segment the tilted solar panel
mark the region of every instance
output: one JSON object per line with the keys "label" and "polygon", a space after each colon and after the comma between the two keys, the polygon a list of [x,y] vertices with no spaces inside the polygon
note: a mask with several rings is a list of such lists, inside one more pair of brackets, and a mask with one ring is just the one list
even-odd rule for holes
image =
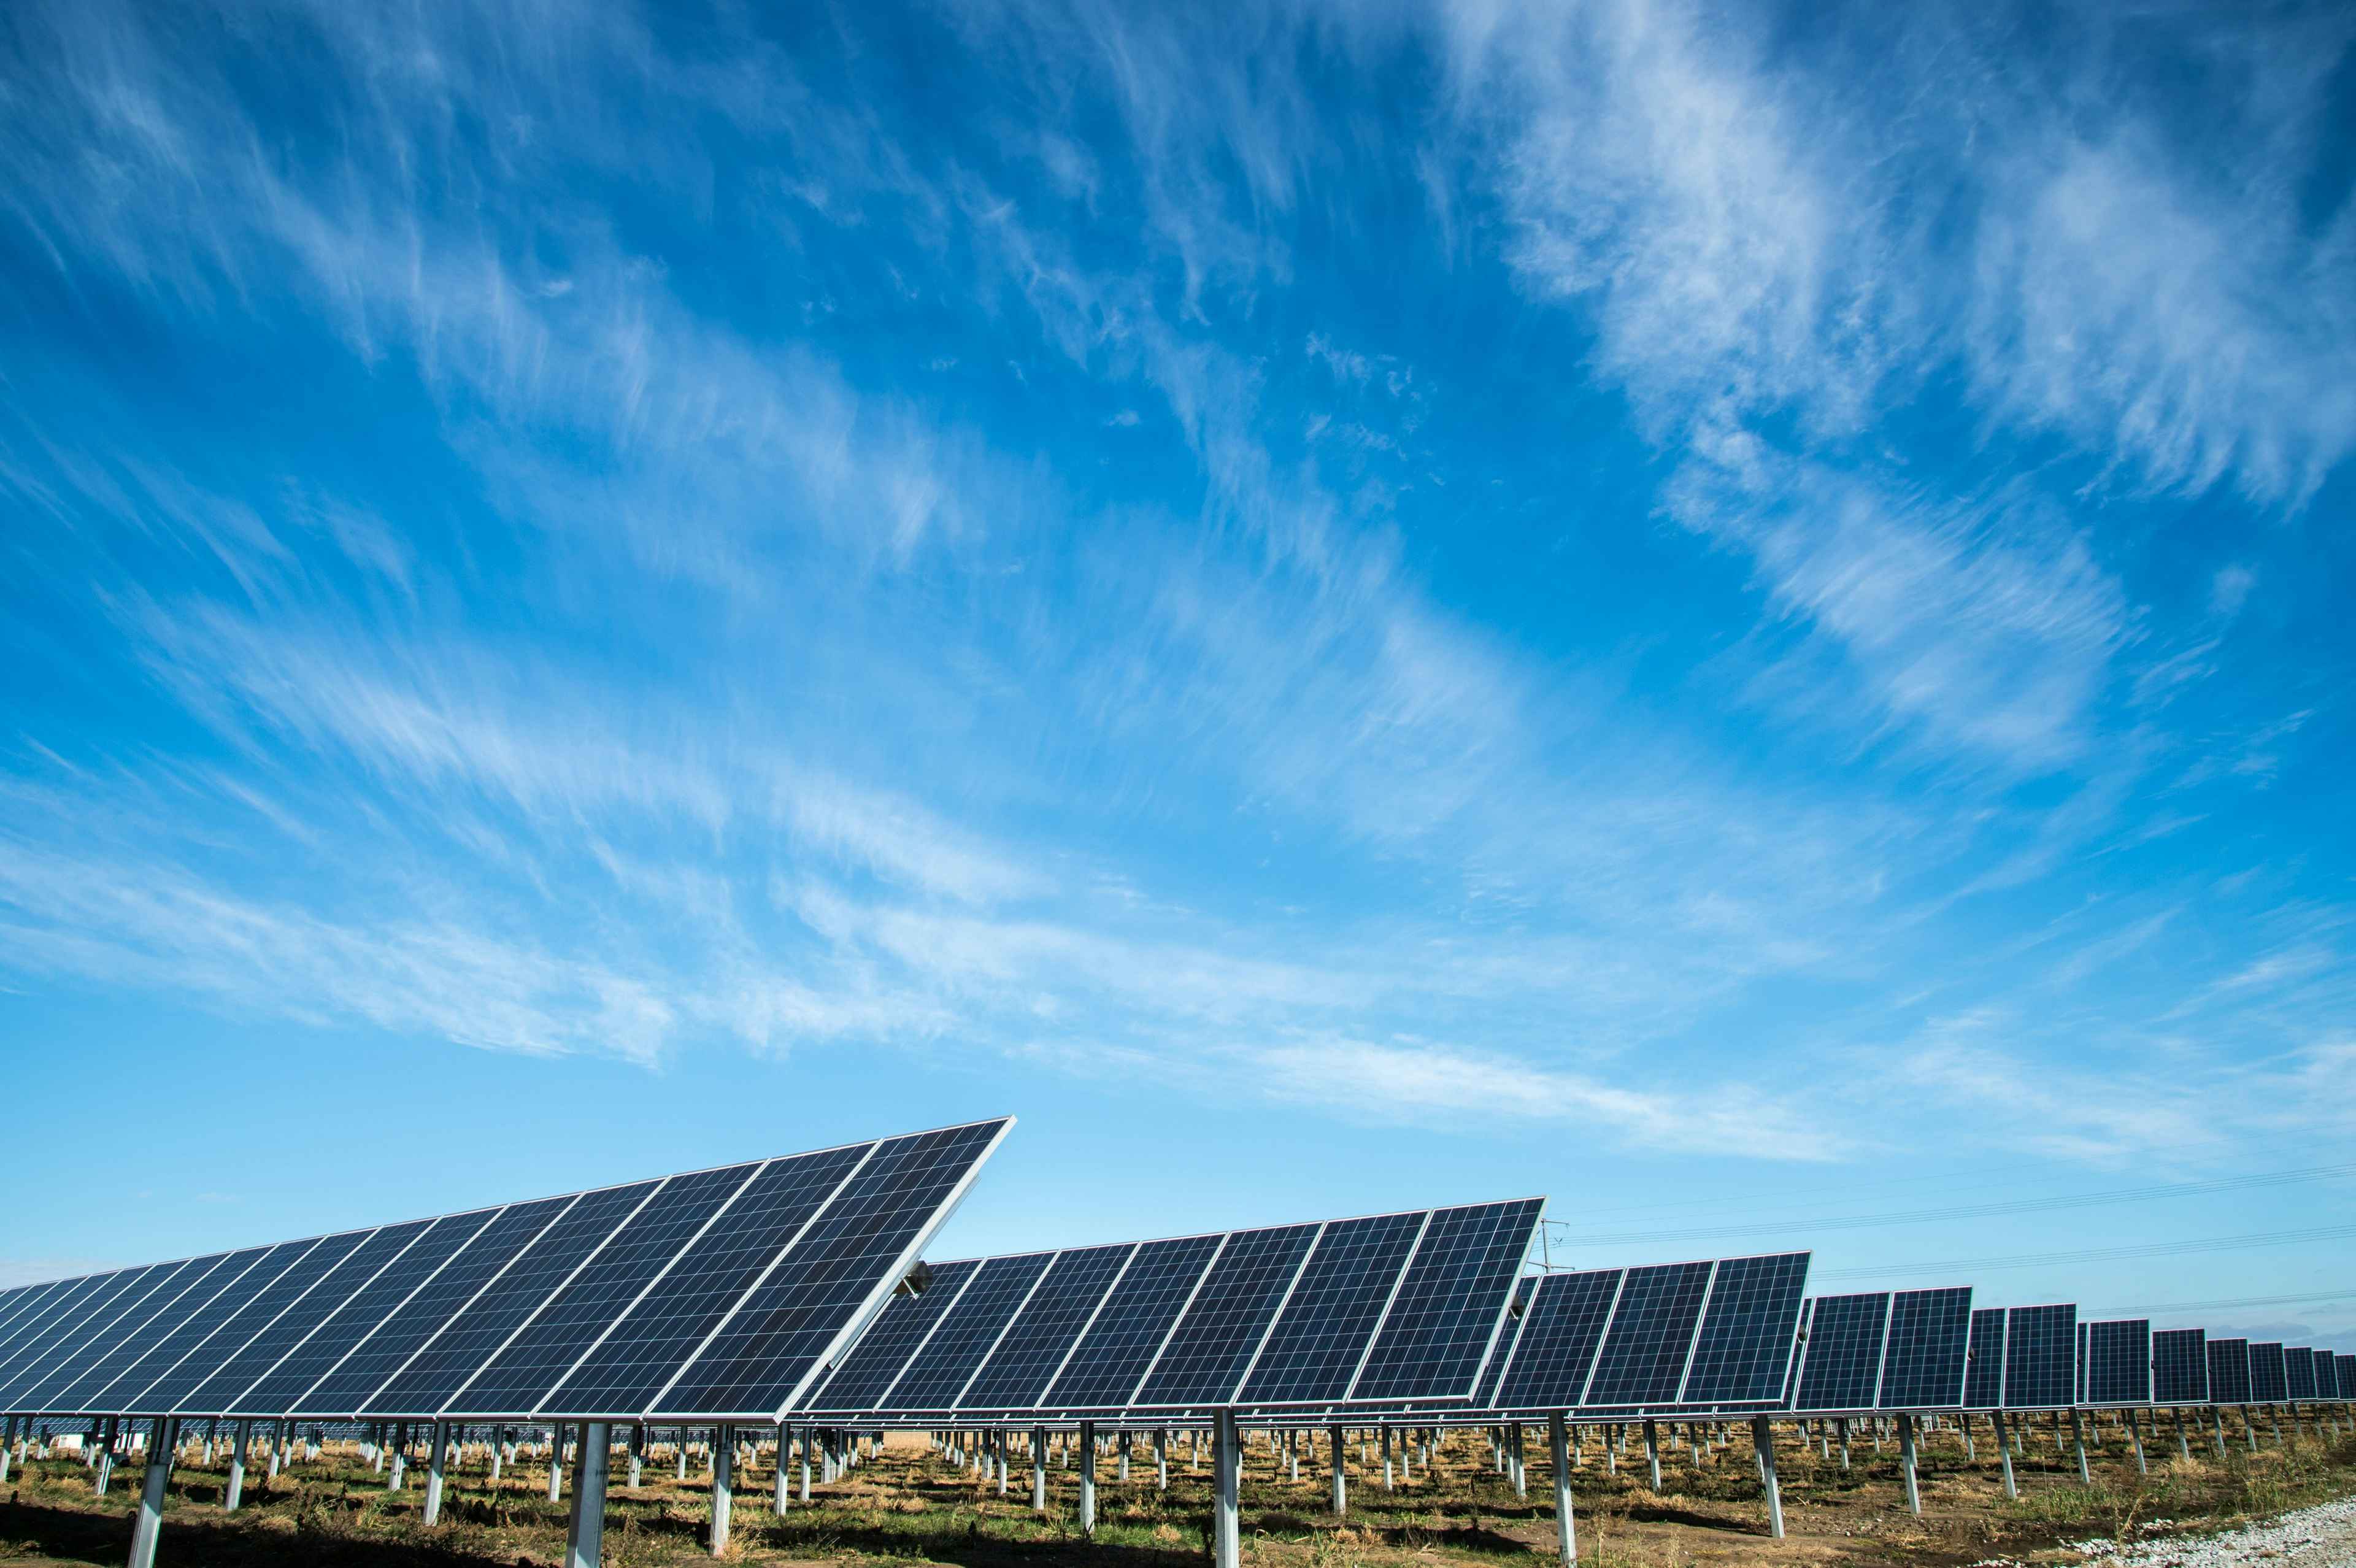
{"label": "tilted solar panel", "polygon": [[2222,1405],[2241,1405],[2252,1403],[2252,1388],[2250,1348],[2246,1339],[2211,1339],[2206,1342],[2209,1363],[2211,1403]]}
{"label": "tilted solar panel", "polygon": [[2152,1338],[2153,1400],[2157,1404],[2201,1404],[2209,1402],[2209,1368],[2205,1330],[2196,1328],[2159,1330]]}
{"label": "tilted solar panel", "polygon": [[1224,1403],[1232,1393],[1307,1258],[1320,1228],[1311,1224],[1235,1233],[1209,1272],[1133,1402],[1139,1407],[1187,1407]]}
{"label": "tilted solar panel", "polygon": [[2153,1391],[2151,1335],[2148,1319],[2099,1320],[2083,1326],[2087,1341],[2084,1402],[2089,1404],[2144,1406],[2153,1403]]}
{"label": "tilted solar panel", "polygon": [[873,1316],[1011,1124],[1001,1119],[795,1157],[0,1292],[0,1413],[343,1417],[775,1418],[830,1355]]}
{"label": "tilted solar panel", "polygon": [[1472,1403],[1475,1409],[1496,1409],[1498,1394],[1539,1281],[1536,1276],[1526,1276],[1517,1282],[1506,1325],[1490,1359],[1483,1370]]}
{"label": "tilted solar panel", "polygon": [[1092,1324],[1083,1333],[1042,1402],[1050,1409],[1098,1410],[1126,1408],[1228,1238],[1224,1233],[1168,1239],[1144,1243]]}
{"label": "tilted solar panel", "polygon": [[1632,1408],[1674,1404],[1688,1361],[1714,1265],[1709,1262],[1630,1268],[1589,1385],[1585,1403],[1590,1407]]}
{"label": "tilted solar panel", "polygon": [[2339,1384],[2339,1372],[2333,1354],[2327,1350],[2318,1349],[2313,1352],[2315,1375],[2317,1383],[2317,1398],[2323,1400],[2336,1400],[2346,1396],[2348,1391],[2343,1390]]}
{"label": "tilted solar panel", "polygon": [[2334,1353],[2333,1360],[2338,1389],[2338,1396],[2342,1400],[2356,1400],[2356,1354],[2345,1354]]}
{"label": "tilted solar panel", "polygon": [[1809,1339],[1803,1351],[1794,1409],[1828,1412],[1868,1411],[1874,1409],[1890,1307],[1890,1293],[1873,1292],[1815,1298],[1809,1316]]}
{"label": "tilted solar panel", "polygon": [[1346,1397],[1360,1403],[1470,1397],[1504,1321],[1505,1312],[1539,1219],[1543,1200],[1531,1200],[1438,1210],[1412,1252],[1405,1273]]}
{"label": "tilted solar panel", "polygon": [[1972,1313],[1969,1360],[1965,1384],[1965,1407],[1970,1410],[1992,1410],[2002,1406],[2005,1344],[2008,1318],[2007,1308],[1975,1308]]}
{"label": "tilted solar panel", "polygon": [[2076,1403],[2076,1307],[2072,1304],[2009,1308],[2007,1324],[2003,1403],[2012,1409],[2061,1409]]}
{"label": "tilted solar panel", "polygon": [[1135,1243],[1060,1252],[957,1401],[959,1410],[1034,1409],[1074,1341],[1091,1318],[1137,1251]]}
{"label": "tilted solar panel", "polygon": [[1677,1399],[1680,1404],[1700,1407],[1770,1406],[1780,1395],[1793,1354],[1811,1253],[1801,1252],[1726,1259],[1717,1262],[1700,1328]]}
{"label": "tilted solar panel", "polygon": [[863,1413],[883,1405],[903,1372],[943,1322],[980,1266],[977,1261],[964,1260],[930,1268],[927,1287],[920,1294],[896,1293],[866,1334],[840,1360],[835,1370],[811,1397],[812,1409]]}
{"label": "tilted solar panel", "polygon": [[2284,1349],[2286,1397],[2294,1401],[2308,1401],[2317,1397],[2312,1349],[2305,1347],[2294,1347]]}
{"label": "tilted solar panel", "polygon": [[1967,1368],[1972,1293],[1971,1287],[1944,1287],[1899,1292],[1893,1296],[1877,1408],[1884,1410],[1931,1410],[1956,1408],[1962,1402]]}
{"label": "tilted solar panel", "polygon": [[1551,1274],[1539,1278],[1520,1326],[1494,1401],[1498,1409],[1569,1411],[1582,1404],[1599,1350],[1627,1271],[1603,1269]]}
{"label": "tilted solar panel", "polygon": [[1400,1269],[1424,1232],[1425,1214],[1414,1211],[1331,1223],[1324,1228],[1278,1324],[1258,1353],[1244,1386],[1243,1403],[1301,1404],[1344,1400],[1366,1350],[1368,1340],[1399,1282]]}
{"label": "tilted solar panel", "polygon": [[2283,1403],[2288,1396],[2283,1345],[2279,1342],[2251,1342],[2248,1346],[2250,1402],[2261,1404]]}

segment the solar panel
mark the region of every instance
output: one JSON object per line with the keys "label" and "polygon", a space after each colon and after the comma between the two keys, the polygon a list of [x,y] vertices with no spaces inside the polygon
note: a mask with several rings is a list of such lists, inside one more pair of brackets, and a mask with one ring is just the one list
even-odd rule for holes
{"label": "solar panel", "polygon": [[961,1409],[1034,1408],[1081,1331],[1090,1320],[1137,1250],[1134,1243],[1058,1253],[1009,1327],[957,1399]]}
{"label": "solar panel", "polygon": [[2286,1385],[2287,1397],[2294,1401],[2308,1401],[2316,1398],[2316,1382],[2312,1351],[2308,1347],[2286,1348],[2285,1351]]}
{"label": "solar panel", "polygon": [[2343,1400],[2356,1399],[2356,1354],[2335,1354],[2333,1358],[2339,1397]]}
{"label": "solar panel", "polygon": [[1335,1222],[1325,1226],[1276,1328],[1258,1354],[1241,1396],[1248,1403],[1299,1404],[1346,1399],[1375,1328],[1399,1279],[1401,1266],[1424,1231],[1424,1213],[1409,1212]]}
{"label": "solar panel", "polygon": [[2243,1405],[2252,1403],[2250,1348],[2247,1339],[2212,1339],[2207,1341],[2211,1403],[2222,1405]]}
{"label": "solar panel", "polygon": [[1049,1409],[1108,1409],[1127,1406],[1227,1238],[1215,1234],[1145,1243],[1094,1321],[1079,1338],[1068,1360],[1042,1400]]}
{"label": "solar panel", "polygon": [[1719,1260],[1701,1324],[1678,1396],[1681,1404],[1714,1407],[1772,1404],[1780,1395],[1794,1349],[1810,1254],[1804,1252]]}
{"label": "solar panel", "polygon": [[2209,1369],[2205,1331],[2196,1328],[2157,1331],[2152,1338],[2153,1402],[2158,1404],[2198,1404],[2209,1402]]}
{"label": "solar panel", "polygon": [[[783,1412],[762,1402],[797,1392],[870,1318],[1011,1124],[1003,1120],[491,1209],[0,1291],[0,1409],[75,1414],[519,1417],[554,1410],[566,1418],[772,1418]],[[607,1403],[584,1408],[552,1392],[568,1381]],[[756,1403],[706,1409],[691,1402],[713,1391]]]}
{"label": "solar panel", "polygon": [[894,1409],[945,1412],[954,1408],[963,1389],[1054,1261],[1055,1253],[1042,1253],[985,1259],[944,1322],[905,1370],[888,1397]]}
{"label": "solar panel", "polygon": [[895,1293],[867,1334],[843,1357],[810,1403],[816,1410],[864,1413],[881,1405],[905,1368],[941,1323],[979,1269],[979,1263],[969,1260],[944,1264],[929,1269],[928,1285],[921,1294]]}
{"label": "solar panel", "polygon": [[2084,1402],[2089,1404],[2145,1406],[2153,1403],[2152,1339],[2148,1319],[2101,1320],[2083,1325],[2087,1344]]}
{"label": "solar panel", "polygon": [[2075,1403],[2076,1308],[2071,1304],[2009,1308],[2007,1325],[2003,1400],[2007,1408],[2026,1409],[2064,1408]]}
{"label": "solar panel", "polygon": [[1675,1403],[1689,1357],[1715,1264],[1701,1262],[1633,1268],[1628,1272],[1588,1389],[1585,1403],[1591,1406],[1637,1408]]}
{"label": "solar panel", "polygon": [[2317,1384],[2317,1398],[2323,1400],[2336,1400],[2347,1396],[2350,1391],[2343,1389],[2339,1382],[2339,1372],[2333,1354],[2327,1350],[2317,1349],[2313,1352],[2314,1369]]}
{"label": "solar panel", "polygon": [[643,1297],[618,1317],[600,1341],[543,1396],[538,1408],[615,1414],[643,1411],[682,1363],[717,1330],[735,1305],[781,1254],[789,1253],[807,1227],[874,1154],[877,1146],[866,1143],[771,1160],[700,1236],[691,1243]]}
{"label": "solar panel", "polygon": [[1494,1401],[1502,1409],[1568,1411],[1580,1404],[1626,1272],[1618,1268],[1551,1274],[1538,1279],[1518,1330]]}
{"label": "solar panel", "polygon": [[2250,1402],[2260,1405],[2284,1403],[2288,1397],[2283,1346],[2278,1342],[2251,1342],[2248,1346]]}
{"label": "solar panel", "polygon": [[1472,1403],[1475,1409],[1491,1410],[1498,1408],[1497,1397],[1538,1282],[1536,1277],[1526,1276],[1517,1282],[1505,1328],[1502,1331],[1497,1344],[1483,1370]]}
{"label": "solar panel", "polygon": [[1885,1410],[1922,1410],[1956,1408],[1962,1402],[1968,1359],[1972,1288],[1943,1287],[1900,1292],[1893,1295],[1877,1407]]}
{"label": "solar panel", "polygon": [[996,1121],[888,1140],[857,1170],[790,1250],[750,1292],[691,1363],[650,1403],[650,1415],[772,1416],[792,1403],[833,1350],[864,1328],[1010,1125]]}
{"label": "solar panel", "polygon": [[1190,1407],[1227,1403],[1303,1264],[1321,1227],[1297,1225],[1234,1233],[1210,1269],[1132,1403],[1139,1407]]}
{"label": "solar panel", "polygon": [[1805,1348],[1812,1331],[1814,1301],[1810,1299],[1803,1302],[1798,1339],[1798,1349],[1786,1371],[1782,1405],[1786,1410],[1796,1408],[1798,1388],[1805,1356]]}
{"label": "solar panel", "polygon": [[2005,1308],[1974,1308],[1971,1317],[1969,1363],[1965,1381],[1965,1407],[1973,1410],[1993,1410],[2002,1406],[2006,1334],[2008,1317]]}
{"label": "solar panel", "polygon": [[1794,1408],[1809,1411],[1866,1411],[1874,1409],[1890,1308],[1890,1293],[1873,1292],[1816,1298],[1809,1315],[1809,1339],[1803,1353]]}
{"label": "solar panel", "polygon": [[1470,1397],[1498,1332],[1543,1206],[1540,1199],[1434,1211],[1346,1398],[1360,1403]]}

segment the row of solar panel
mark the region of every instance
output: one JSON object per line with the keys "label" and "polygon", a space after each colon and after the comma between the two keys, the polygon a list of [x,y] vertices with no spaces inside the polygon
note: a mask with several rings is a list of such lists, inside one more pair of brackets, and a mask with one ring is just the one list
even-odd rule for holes
{"label": "row of solar panel", "polygon": [[2209,1339],[2203,1329],[2151,1330],[2146,1318],[2093,1322],[2081,1328],[2078,1364],[2079,1403],[2094,1405],[2268,1404],[2307,1401],[2356,1399],[2356,1356],[2239,1338]]}
{"label": "row of solar panel", "polygon": [[830,1355],[851,1339],[939,1225],[1012,1121],[1000,1120],[372,1229],[39,1285],[0,1294],[0,1413],[511,1418],[764,1418],[791,1403]]}
{"label": "row of solar panel", "polygon": [[1470,1408],[1502,1413],[1572,1411],[1604,1418],[1650,1410],[1684,1413],[1772,1407],[1791,1358],[1810,1253],[1794,1253],[1626,1268],[1561,1272],[1520,1282],[1507,1329],[1480,1381]]}
{"label": "row of solar panel", "polygon": [[980,1415],[1348,1403],[1362,1405],[1467,1398],[1493,1345],[1543,1207],[1534,1199],[1064,1251],[961,1260],[935,1266],[923,1294],[897,1297],[810,1398],[812,1411],[845,1418],[880,1412]]}

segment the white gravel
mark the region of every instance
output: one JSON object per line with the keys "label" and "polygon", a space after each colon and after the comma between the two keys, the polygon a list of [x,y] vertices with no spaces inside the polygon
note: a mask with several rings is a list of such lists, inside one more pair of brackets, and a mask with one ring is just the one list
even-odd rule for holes
{"label": "white gravel", "polygon": [[2109,1541],[2077,1543],[2091,1568],[2240,1568],[2263,1563],[2268,1568],[2356,1568],[2356,1498],[2293,1511],[2268,1522],[2209,1535],[2158,1539],[2121,1547]]}

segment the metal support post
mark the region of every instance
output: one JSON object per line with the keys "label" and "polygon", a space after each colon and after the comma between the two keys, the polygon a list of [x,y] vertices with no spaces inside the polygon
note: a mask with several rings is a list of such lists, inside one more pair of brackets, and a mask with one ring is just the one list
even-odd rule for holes
{"label": "metal support post", "polygon": [[1991,1411],[1991,1419],[1995,1440],[2000,1458],[2005,1492],[2008,1499],[2015,1499],[2019,1496],[2012,1460],[2012,1447],[2008,1436],[2001,1409]]}
{"label": "metal support post", "polygon": [[251,1422],[244,1420],[233,1422],[223,1499],[223,1512],[236,1511],[241,1505]]}
{"label": "metal support post", "polygon": [[800,1501],[806,1506],[811,1502],[812,1477],[811,1448],[817,1435],[814,1428],[805,1427],[802,1432],[798,1463],[798,1486]]}
{"label": "metal support post", "polygon": [[[628,1488],[634,1490],[639,1488],[642,1479],[643,1455],[647,1441],[645,1424],[637,1423],[632,1428],[626,1444],[629,1458],[626,1480]],[[495,1480],[498,1473],[498,1445],[493,1445],[492,1474]]]}
{"label": "metal support post", "polygon": [[404,1488],[407,1434],[405,1424],[395,1426],[391,1445],[386,1488],[388,1492],[398,1492]]}
{"label": "metal support post", "polygon": [[723,1426],[715,1430],[711,1446],[711,1507],[709,1544],[712,1554],[716,1557],[725,1553],[730,1531],[734,1454],[732,1429]]}
{"label": "metal support post", "polygon": [[127,1568],[154,1568],[177,1434],[175,1422],[169,1417],[155,1417],[153,1423],[147,1451],[145,1477],[127,1561]]}
{"label": "metal support post", "polygon": [[1034,1512],[1044,1515],[1047,1505],[1047,1436],[1044,1428],[1035,1427],[1031,1430],[1030,1440],[1032,1479],[1032,1508]]}
{"label": "metal support post", "polygon": [[790,1461],[791,1428],[780,1424],[776,1431],[776,1445],[773,1508],[778,1517],[785,1517],[789,1510],[790,1494]]}
{"label": "metal support post", "polygon": [[1918,1482],[1917,1457],[1914,1424],[1912,1413],[1901,1413],[1897,1418],[1901,1445],[1901,1466],[1908,1505],[1912,1514],[1919,1518],[1922,1512]]}
{"label": "metal support post", "polygon": [[1223,1406],[1214,1410],[1213,1463],[1214,1476],[1213,1568],[1240,1568],[1239,1491],[1240,1445],[1234,1408]]}
{"label": "metal support post", "polygon": [[1752,1427],[1753,1439],[1768,1509],[1771,1534],[1777,1541],[1784,1538],[1785,1531],[1772,1435],[1772,1425],[1767,1415],[1762,1413],[1753,1417]]}
{"label": "metal support post", "polygon": [[1334,1424],[1330,1428],[1332,1510],[1337,1518],[1345,1516],[1347,1508],[1347,1490],[1345,1474],[1344,1432],[1342,1424]]}
{"label": "metal support post", "polygon": [[1561,1560],[1567,1568],[1574,1568],[1577,1562],[1576,1531],[1569,1470],[1569,1447],[1564,1413],[1555,1412],[1548,1416],[1548,1436],[1558,1527],[1558,1548]]}
{"label": "metal support post", "polygon": [[2080,1413],[2074,1406],[2069,1412],[2070,1427],[2082,1485],[2091,1485],[2091,1477]]}
{"label": "metal support post", "polygon": [[432,1452],[430,1456],[423,1521],[429,1526],[438,1523],[444,1491],[447,1451],[449,1445],[448,1423],[437,1420],[431,1424]]}
{"label": "metal support post", "polygon": [[1643,1423],[1643,1441],[1650,1473],[1650,1488],[1657,1494],[1661,1489],[1661,1471],[1655,1420],[1647,1417]]}
{"label": "metal support post", "polygon": [[552,1503],[561,1499],[563,1470],[563,1441],[561,1432],[552,1426],[550,1433],[547,1485],[547,1497]]}
{"label": "metal support post", "polygon": [[1078,1513],[1082,1533],[1092,1533],[1096,1520],[1096,1475],[1098,1457],[1094,1423],[1083,1421],[1078,1427],[1079,1473]]}
{"label": "metal support post", "polygon": [[1379,1429],[1379,1445],[1383,1467],[1383,1484],[1386,1493],[1395,1491],[1395,1485],[1392,1449],[1393,1432],[1389,1426],[1386,1425]]}
{"label": "metal support post", "polygon": [[[562,1568],[600,1568],[603,1520],[609,1469],[611,1429],[607,1423],[593,1422],[581,1425],[578,1456]],[[552,1464],[561,1460],[561,1445],[557,1455],[551,1456]]]}
{"label": "metal support post", "polygon": [[2148,1475],[2147,1467],[2143,1442],[2136,1412],[2131,1410],[2126,1413],[2125,1421],[2130,1439],[2134,1456],[2139,1475]]}
{"label": "metal support post", "polygon": [[1167,1428],[1155,1428],[1152,1435],[1154,1455],[1156,1466],[1156,1490],[1166,1491],[1169,1484],[1168,1432]]}

